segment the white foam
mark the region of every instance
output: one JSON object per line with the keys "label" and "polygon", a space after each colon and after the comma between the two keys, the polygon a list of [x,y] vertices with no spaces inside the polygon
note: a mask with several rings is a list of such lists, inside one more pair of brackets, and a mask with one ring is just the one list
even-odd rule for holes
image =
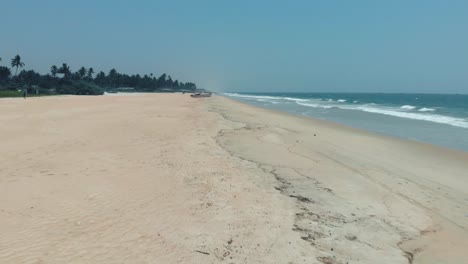
{"label": "white foam", "polygon": [[354,109],[372,113],[381,114],[398,117],[417,120],[427,121],[436,123],[445,124],[458,127],[468,128],[468,120],[461,118],[452,117],[440,115],[432,114],[426,114],[412,113],[397,111],[389,109],[373,107],[365,106],[359,106]]}
{"label": "white foam", "polygon": [[414,106],[408,105],[404,105],[400,107],[400,108],[408,110],[411,110],[417,108]]}
{"label": "white foam", "polygon": [[263,99],[276,100],[284,100],[293,101],[298,102],[296,101],[305,102],[310,101],[307,99],[296,98],[290,97],[270,96],[266,96],[250,95],[234,93],[225,93],[223,94],[232,97],[236,97],[248,99],[254,99],[258,101],[259,101],[259,99],[265,100]]}
{"label": "white foam", "polygon": [[437,109],[429,108],[424,108],[424,107],[420,109],[417,111],[424,112],[432,112],[436,110]]}
{"label": "white foam", "polygon": [[342,103],[348,101],[344,99],[340,99],[336,101]]}
{"label": "white foam", "polygon": [[304,106],[317,108],[321,108],[328,109],[334,107],[334,106],[319,104],[310,103],[296,102],[298,104]]}
{"label": "white foam", "polygon": [[435,114],[417,113],[412,113],[398,110],[398,108],[393,108],[381,107],[373,103],[359,106],[348,104],[340,104],[330,105],[322,103],[317,104],[315,103],[307,103],[295,102],[298,104],[304,106],[310,107],[327,109],[332,108],[337,108],[347,110],[355,110],[378,114],[380,114],[409,119],[426,121],[460,127],[464,128],[468,128],[468,120],[461,118],[439,115]]}
{"label": "white foam", "polygon": [[[336,108],[347,110],[353,110],[385,115],[409,119],[425,121],[454,126],[464,128],[468,128],[468,119],[454,117],[427,113],[429,112],[433,112],[437,109],[427,108],[422,108],[415,112],[403,111],[406,110],[412,110],[417,107],[409,105],[404,105],[399,108],[394,108],[382,106],[372,103],[363,105],[349,104],[345,104],[346,100],[342,99],[335,101],[331,99],[313,100],[315,99],[303,99],[287,97],[267,96],[248,95],[233,93],[225,93],[225,95],[233,97],[238,97],[276,104],[286,101],[283,100],[295,101],[295,103],[302,106],[325,109]],[[353,103],[357,103],[357,101],[353,101]]]}
{"label": "white foam", "polygon": [[266,99],[279,100],[283,98],[281,97],[269,96],[265,96],[249,95],[234,93],[225,93],[223,94],[228,96],[235,97],[250,99]]}
{"label": "white foam", "polygon": [[304,99],[294,98],[288,97],[284,97],[282,99],[291,101],[302,102],[306,102],[310,100],[308,99]]}

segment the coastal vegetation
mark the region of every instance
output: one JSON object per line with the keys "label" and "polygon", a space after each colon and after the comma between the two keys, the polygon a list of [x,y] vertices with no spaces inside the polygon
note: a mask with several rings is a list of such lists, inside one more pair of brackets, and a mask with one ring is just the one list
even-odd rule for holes
{"label": "coastal vegetation", "polygon": [[23,69],[26,65],[19,54],[11,59],[10,65],[4,66],[0,57],[0,97],[14,97],[21,96],[25,92],[30,95],[46,95],[61,94],[84,95],[101,95],[105,92],[115,92],[119,91],[132,92],[167,92],[192,91],[197,88],[195,83],[189,82],[181,82],[177,80],[173,80],[171,76],[164,73],[157,77],[152,73],[142,75],[138,74],[128,74],[120,73],[115,69],[111,69],[107,74],[102,71],[97,72],[91,67],[87,68],[83,66],[74,72],[67,63],[62,63],[61,67],[53,64],[50,68],[50,72],[46,74],[41,74],[31,69],[27,70]]}

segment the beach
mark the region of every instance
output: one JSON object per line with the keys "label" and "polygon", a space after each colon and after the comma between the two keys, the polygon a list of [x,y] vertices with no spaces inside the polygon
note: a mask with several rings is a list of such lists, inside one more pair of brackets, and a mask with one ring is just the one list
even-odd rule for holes
{"label": "beach", "polygon": [[0,110],[0,263],[323,263],[327,264],[364,263],[468,263],[468,153],[380,135],[332,123],[254,107],[219,96],[195,99],[183,94],[119,94],[103,96],[60,96],[25,99],[0,99]]}

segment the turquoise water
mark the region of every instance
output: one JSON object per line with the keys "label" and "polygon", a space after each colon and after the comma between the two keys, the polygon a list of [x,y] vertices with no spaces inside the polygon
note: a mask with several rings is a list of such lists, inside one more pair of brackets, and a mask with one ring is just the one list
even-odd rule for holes
{"label": "turquoise water", "polygon": [[225,93],[224,95],[241,101],[259,106],[305,116],[328,120],[371,131],[407,139],[419,141],[460,150],[468,151],[468,95],[422,94],[383,94],[361,93]]}

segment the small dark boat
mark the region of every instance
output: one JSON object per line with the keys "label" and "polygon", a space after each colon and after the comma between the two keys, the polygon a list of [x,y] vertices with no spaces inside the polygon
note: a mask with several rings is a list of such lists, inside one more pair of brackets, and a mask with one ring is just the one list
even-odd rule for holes
{"label": "small dark boat", "polygon": [[203,92],[205,93],[199,93],[191,94],[190,96],[194,98],[200,98],[207,97],[211,97],[212,93],[208,92]]}

